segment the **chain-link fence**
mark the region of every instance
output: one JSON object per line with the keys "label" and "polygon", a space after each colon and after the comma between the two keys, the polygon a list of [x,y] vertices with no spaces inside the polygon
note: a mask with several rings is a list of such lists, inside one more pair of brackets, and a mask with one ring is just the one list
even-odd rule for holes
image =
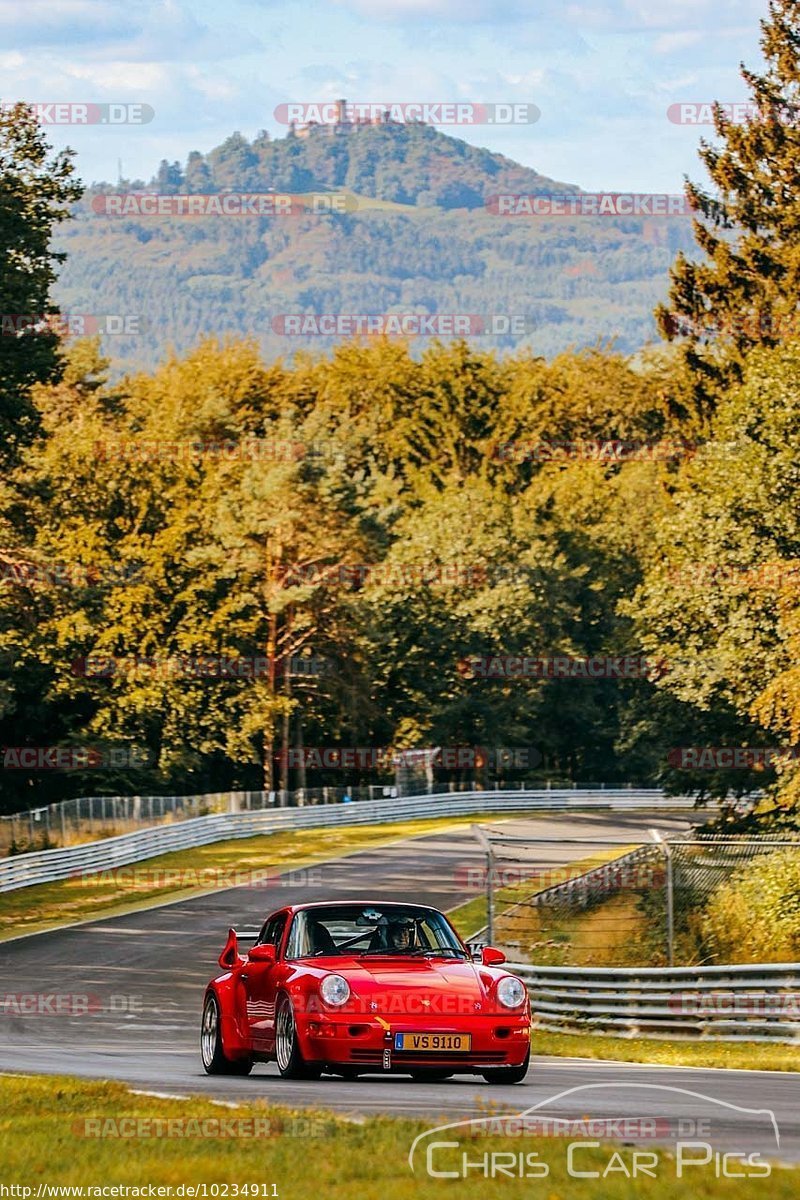
{"label": "chain-link fence", "polygon": [[[723,837],[691,831],[661,836],[653,830],[648,841],[582,836],[531,838],[475,826],[476,833],[486,853],[485,866],[471,869],[466,888],[475,898],[463,907],[459,928],[474,941],[496,944],[514,961],[561,967],[607,967],[689,965],[714,962],[717,956],[709,903],[733,876],[738,884],[747,868],[779,851],[793,856],[800,871],[800,838]],[[750,961],[728,946],[726,961]],[[800,898],[797,925],[800,940]]]}

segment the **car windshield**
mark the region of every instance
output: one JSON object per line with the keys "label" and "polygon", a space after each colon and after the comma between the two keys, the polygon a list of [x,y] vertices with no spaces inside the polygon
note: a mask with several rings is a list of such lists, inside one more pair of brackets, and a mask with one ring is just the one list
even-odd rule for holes
{"label": "car windshield", "polygon": [[420,957],[469,957],[442,914],[434,909],[399,905],[350,905],[323,906],[298,912],[293,920],[286,951],[286,958],[328,957],[344,954],[359,956],[397,955]]}

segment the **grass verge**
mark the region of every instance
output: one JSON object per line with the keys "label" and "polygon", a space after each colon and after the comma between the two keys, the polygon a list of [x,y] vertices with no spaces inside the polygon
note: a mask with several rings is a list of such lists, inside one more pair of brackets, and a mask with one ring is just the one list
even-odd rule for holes
{"label": "grass verge", "polygon": [[[256,1195],[283,1200],[317,1200],[321,1196],[335,1196],[339,1200],[429,1200],[438,1196],[482,1200],[490,1195],[529,1198],[533,1193],[549,1200],[634,1200],[685,1200],[688,1188],[696,1197],[753,1200],[764,1197],[764,1178],[715,1178],[712,1164],[691,1170],[692,1180],[677,1178],[675,1158],[658,1148],[655,1178],[626,1178],[621,1163],[631,1170],[634,1149],[590,1144],[580,1149],[576,1169],[599,1172],[597,1178],[574,1178],[567,1173],[567,1139],[480,1137],[472,1141],[457,1129],[442,1135],[453,1141],[461,1133],[463,1150],[471,1163],[494,1151],[537,1163],[535,1177],[489,1177],[472,1167],[465,1178],[433,1178],[426,1173],[424,1152],[417,1152],[415,1174],[407,1160],[413,1138],[443,1123],[380,1117],[347,1121],[327,1113],[283,1108],[261,1101],[223,1107],[208,1098],[167,1099],[133,1093],[121,1084],[65,1078],[0,1076],[0,1153],[4,1183],[30,1187],[34,1198],[40,1185],[81,1186],[172,1187],[172,1195],[186,1195],[186,1186],[206,1184],[206,1196],[243,1196],[242,1185],[265,1185]],[[770,1200],[786,1200],[797,1195],[797,1170],[775,1169],[769,1181]],[[433,1168],[453,1169],[461,1163],[461,1150],[439,1150]],[[253,1079],[254,1087],[280,1088],[277,1080]],[[529,1103],[530,1090],[519,1087],[519,1110]],[[239,1133],[213,1136],[220,1121]]]}
{"label": "grass verge", "polygon": [[532,1053],[542,1056],[573,1057],[677,1066],[793,1072],[800,1071],[800,1046],[751,1042],[723,1042],[611,1037],[605,1035],[557,1033],[535,1028],[532,1032]]}

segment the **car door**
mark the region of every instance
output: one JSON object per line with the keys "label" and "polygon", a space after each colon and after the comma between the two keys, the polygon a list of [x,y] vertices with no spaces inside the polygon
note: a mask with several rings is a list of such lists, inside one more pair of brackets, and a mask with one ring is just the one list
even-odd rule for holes
{"label": "car door", "polygon": [[274,1044],[275,1003],[276,987],[279,965],[277,960],[281,949],[287,922],[287,912],[281,912],[270,917],[263,928],[256,945],[266,944],[275,946],[276,961],[272,963],[248,961],[241,975],[245,988],[247,1021],[254,1051],[271,1054]]}

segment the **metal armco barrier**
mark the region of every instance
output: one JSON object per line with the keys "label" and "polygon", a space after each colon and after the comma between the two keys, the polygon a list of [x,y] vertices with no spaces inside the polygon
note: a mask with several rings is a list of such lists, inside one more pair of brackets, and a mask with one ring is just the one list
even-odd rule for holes
{"label": "metal armco barrier", "polygon": [[695,805],[692,797],[668,797],[659,789],[608,789],[594,791],[552,790],[466,792],[361,801],[356,803],[302,808],[284,808],[211,815],[160,826],[81,845],[22,854],[0,860],[0,892],[128,865],[162,854],[234,838],[245,838],[282,830],[397,822],[428,817],[471,815],[481,816],[514,811],[559,811],[588,808],[625,810],[690,809]]}
{"label": "metal armco barrier", "polygon": [[593,1032],[620,1037],[676,1038],[793,1043],[800,1041],[800,963],[664,968],[550,967],[516,963],[509,968],[526,983],[532,1001],[534,1050],[536,1028],[557,1032],[584,1033]]}

